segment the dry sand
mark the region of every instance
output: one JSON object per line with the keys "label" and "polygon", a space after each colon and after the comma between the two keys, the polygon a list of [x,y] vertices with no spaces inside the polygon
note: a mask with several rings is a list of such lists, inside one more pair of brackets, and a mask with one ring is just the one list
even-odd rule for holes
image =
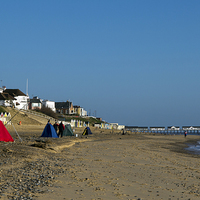
{"label": "dry sand", "polygon": [[[45,173],[51,174],[51,178],[48,178],[47,183],[35,185],[33,190],[23,190],[23,196],[26,192],[34,199],[44,200],[65,199],[140,199],[147,200],[151,199],[178,200],[176,199],[193,200],[200,199],[200,176],[199,155],[193,155],[184,150],[186,143],[192,143],[200,139],[199,136],[189,136],[185,139],[183,135],[172,136],[166,135],[158,135],[138,134],[128,133],[124,136],[118,131],[113,132],[109,130],[92,129],[93,134],[86,137],[81,137],[82,129],[76,129],[75,133],[79,134],[79,138],[73,137],[66,137],[55,139],[41,140],[40,136],[45,125],[24,125],[18,126],[14,125],[16,129],[23,141],[21,144],[12,126],[7,127],[12,136],[15,138],[15,143],[0,143],[1,158],[1,162],[6,164],[1,164],[1,174],[10,172],[11,174],[8,178],[5,174],[1,179],[1,186],[9,181],[14,184],[21,182],[27,185],[27,178],[30,182],[33,178],[32,174],[39,174],[35,177],[45,176]],[[14,199],[14,196],[20,196],[20,189],[17,188],[18,193],[13,195],[13,185],[9,186],[7,183],[7,188],[3,191],[1,199]],[[39,166],[30,168],[30,166]],[[27,171],[27,164],[29,167]]]}

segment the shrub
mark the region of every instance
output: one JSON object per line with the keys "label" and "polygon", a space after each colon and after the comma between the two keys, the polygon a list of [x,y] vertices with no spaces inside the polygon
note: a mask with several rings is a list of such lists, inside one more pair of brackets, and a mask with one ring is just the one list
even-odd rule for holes
{"label": "shrub", "polygon": [[0,107],[0,113],[3,112],[7,112],[5,110],[1,105]]}
{"label": "shrub", "polygon": [[44,114],[57,119],[57,114],[54,112],[53,112],[51,108],[45,107],[40,108],[42,109],[34,109],[38,112],[40,112]]}

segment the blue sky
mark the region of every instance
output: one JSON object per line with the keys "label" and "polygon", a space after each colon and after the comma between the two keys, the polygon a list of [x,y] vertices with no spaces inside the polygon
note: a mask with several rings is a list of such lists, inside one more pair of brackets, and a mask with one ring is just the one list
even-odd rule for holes
{"label": "blue sky", "polygon": [[1,83],[11,90],[17,88],[26,93],[26,83],[28,78],[28,92],[30,97],[36,96],[53,101],[72,101],[74,105],[79,105],[83,107],[89,112],[109,122],[115,122],[126,125],[145,126],[200,125],[200,75],[200,28],[199,24],[200,16],[200,0],[191,1],[181,0],[87,0],[23,0],[17,1],[11,0],[9,1],[0,1],[0,60],[1,70],[0,77]]}

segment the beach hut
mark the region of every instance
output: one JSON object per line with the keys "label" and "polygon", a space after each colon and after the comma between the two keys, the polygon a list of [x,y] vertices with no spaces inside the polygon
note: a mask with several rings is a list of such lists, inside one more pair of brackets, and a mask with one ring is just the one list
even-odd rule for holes
{"label": "beach hut", "polygon": [[87,135],[92,134],[92,133],[89,127],[86,127],[83,132],[82,135]]}
{"label": "beach hut", "polygon": [[47,137],[58,138],[58,136],[53,126],[53,125],[48,122],[44,129],[42,134],[41,137]]}
{"label": "beach hut", "polygon": [[8,131],[4,125],[2,121],[0,121],[0,141],[9,142],[14,142],[14,139],[13,139]]}
{"label": "beach hut", "polygon": [[65,128],[63,132],[63,136],[74,136],[74,134],[71,128],[71,125],[70,124],[66,124],[65,127]]}

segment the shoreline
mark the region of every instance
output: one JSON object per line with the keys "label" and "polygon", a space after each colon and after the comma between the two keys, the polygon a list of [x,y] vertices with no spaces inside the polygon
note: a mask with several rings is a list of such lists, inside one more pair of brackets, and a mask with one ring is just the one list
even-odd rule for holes
{"label": "shoreline", "polygon": [[[148,199],[155,199],[182,198],[199,199],[200,191],[193,192],[198,183],[198,179],[191,176],[200,177],[199,164],[200,155],[191,154],[185,150],[186,143],[195,143],[199,140],[199,136],[189,136],[185,138],[181,135],[169,135],[135,134],[129,133],[122,135],[120,131],[113,132],[109,130],[92,129],[93,135],[81,137],[82,129],[76,129],[75,133],[80,135],[78,138],[74,137],[67,137],[56,139],[48,139],[40,138],[44,126],[21,126],[16,128],[23,141],[22,143],[17,139],[15,143],[0,143],[1,157],[1,184],[2,188],[0,195],[1,199],[15,199],[21,196],[27,199],[77,199],[81,198],[90,199],[97,199],[98,197],[102,199],[135,199],[139,198]],[[16,137],[15,133],[11,131],[11,135]],[[174,182],[177,182],[178,188],[174,186]],[[182,173],[182,177],[178,176]],[[155,188],[156,184],[159,188]],[[118,183],[117,186],[114,180]]]}

